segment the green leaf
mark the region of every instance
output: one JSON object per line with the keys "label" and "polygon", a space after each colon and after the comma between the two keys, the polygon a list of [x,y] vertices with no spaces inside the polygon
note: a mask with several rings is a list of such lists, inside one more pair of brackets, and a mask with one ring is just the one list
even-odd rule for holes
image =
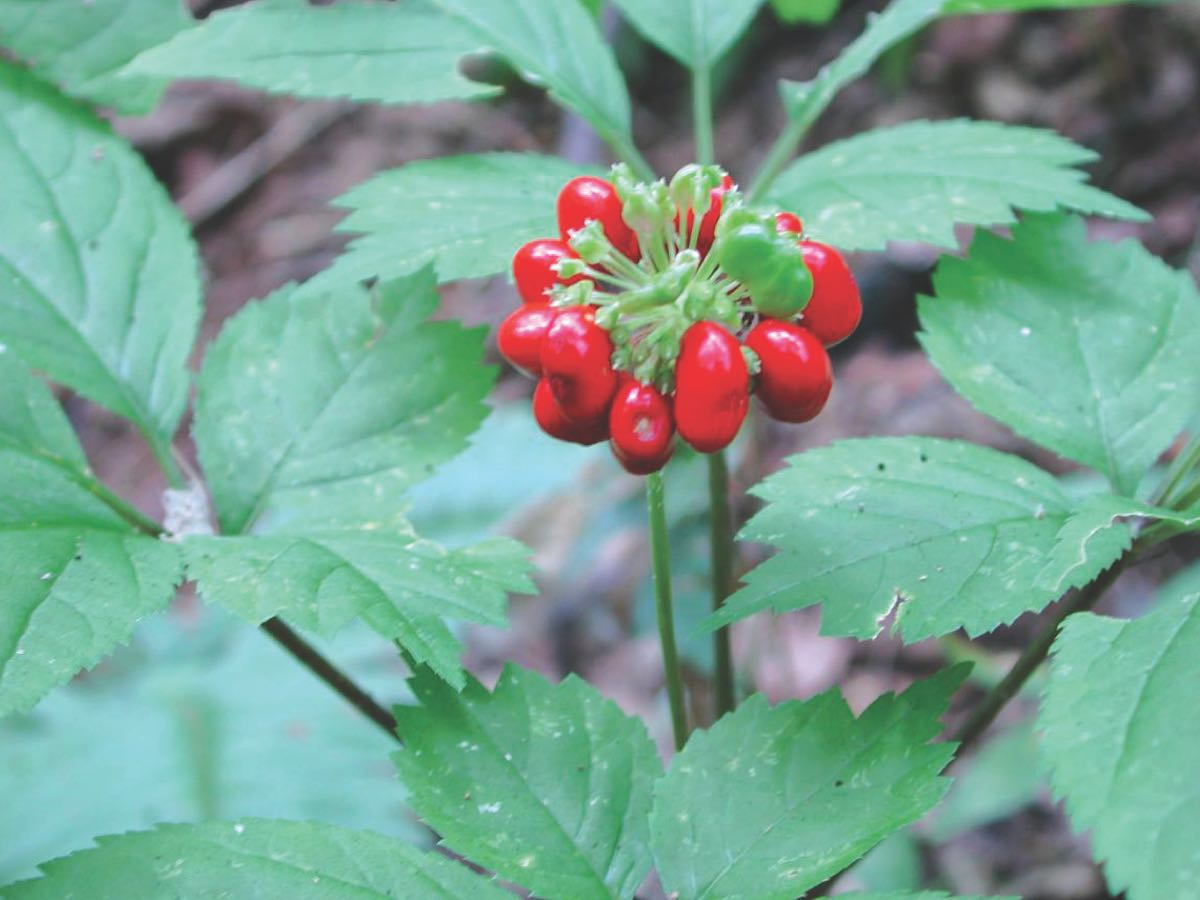
{"label": "green leaf", "polygon": [[501,625],[507,590],[529,590],[524,549],[513,541],[492,541],[452,552],[418,538],[404,516],[403,492],[461,449],[487,412],[482,401],[494,381],[494,369],[481,365],[482,335],[449,322],[425,323],[438,302],[431,271],[386,284],[374,294],[358,287],[327,294],[290,286],[238,313],[209,349],[199,381],[194,434],[224,537],[191,537],[185,543],[188,568],[204,595],[256,623],[277,614],[328,635],[358,615],[386,637],[399,639],[415,658],[460,685],[459,644],[441,619],[443,615]]}
{"label": "green leaf", "polygon": [[515,4],[510,0],[432,0],[436,5],[475,37],[479,47],[499,53],[531,83],[547,88],[553,98],[589,121],[603,139],[620,144],[630,142],[631,117],[629,95],[614,56],[592,15],[576,0],[523,0]]}
{"label": "green leaf", "polygon": [[1048,557],[1041,580],[1051,589],[1060,593],[1069,588],[1082,586],[1095,578],[1132,545],[1133,535],[1127,520],[1136,519],[1169,523],[1187,529],[1200,525],[1200,511],[1177,511],[1154,506],[1131,499],[1109,495],[1099,495],[1087,499],[1065,522]]}
{"label": "green leaf", "polygon": [[[260,630],[251,628],[215,607],[190,608],[149,618],[139,626],[129,646],[119,650],[88,676],[52,693],[32,713],[0,719],[0,884],[34,875],[39,862],[91,846],[93,835],[146,829],[161,821],[190,822],[246,816],[312,819],[346,827],[375,829],[411,843],[429,838],[404,806],[404,793],[385,757],[396,744]],[[377,697],[397,697],[403,667],[385,641],[365,628],[355,628],[319,649]]]}
{"label": "green leaf", "polygon": [[616,0],[617,5],[625,16],[644,37],[685,65],[693,69],[710,68],[740,37],[762,4],[763,0],[660,0],[651,4],[640,0]]}
{"label": "green leaf", "polygon": [[771,0],[772,6],[778,17],[787,24],[803,23],[808,24],[824,24],[830,21],[838,11],[841,5],[841,0]]}
{"label": "green leaf", "polygon": [[1056,535],[1073,511],[1073,503],[1053,477],[1022,459],[973,444],[928,438],[906,437],[851,440],[791,457],[789,468],[772,476],[752,491],[770,504],[746,525],[741,538],[773,544],[780,552],[747,575],[746,586],[730,598],[721,614],[708,619],[707,626],[732,622],[769,606],[780,612],[822,603],[823,632],[867,639],[878,634],[894,612],[895,626],[907,642],[964,629],[973,637],[1030,611],[1040,610],[1059,595],[1040,582]]}
{"label": "green leaf", "polygon": [[11,448],[30,455],[42,456],[63,466],[81,472],[88,471],[88,463],[74,432],[62,409],[45,383],[33,375],[15,353],[0,345],[0,411],[0,448]]}
{"label": "green leaf", "polygon": [[11,346],[33,367],[134,422],[159,448],[168,443],[186,404],[189,382],[186,364],[201,311],[196,251],[183,220],[141,159],[104,124],[27,72],[0,62],[0,170],[4,170],[7,201],[0,209],[0,342]]}
{"label": "green leaf", "polygon": [[918,121],[865,133],[827,146],[794,162],[771,188],[772,199],[799,214],[814,237],[846,250],[880,250],[890,241],[918,241],[949,249],[959,246],[953,229],[956,223],[990,226],[1013,223],[1015,209],[1050,211],[1058,209],[1143,221],[1148,216],[1129,204],[1085,183],[1085,173],[1073,167],[1096,158],[1095,154],[1049,131],[985,122],[954,120],[942,122]]}
{"label": "green leaf", "polygon": [[332,267],[309,284],[330,285],[372,277],[386,279],[408,274],[433,261],[441,281],[487,276],[508,271],[513,253],[525,242],[541,237],[557,237],[556,198],[565,181],[589,171],[554,157],[525,154],[496,153],[419,161],[381,173],[339,198],[335,203],[353,211],[337,228],[344,231],[364,233]]}
{"label": "green leaf", "polygon": [[140,56],[129,68],[133,72],[176,78],[230,80],[267,91],[309,98],[340,98],[401,104],[484,97],[499,93],[499,88],[472,82],[459,73],[459,62],[478,44],[472,34],[424,2],[389,3],[359,0],[318,7],[301,0],[261,0],[210,15],[201,25]]}
{"label": "green leaf", "polygon": [[209,348],[199,380],[195,436],[223,533],[296,533],[373,525],[383,531],[403,509],[400,494],[467,446],[467,439],[488,414],[483,400],[494,382],[495,368],[481,365],[483,334],[451,322],[425,322],[439,302],[429,269],[408,278],[389,282],[373,292],[354,286],[328,294],[289,285],[238,313]]}
{"label": "green leaf", "polygon": [[641,721],[627,716],[585,682],[572,676],[557,685],[510,664],[491,694],[472,678],[461,694],[423,672],[410,682],[421,706],[395,708],[399,732],[405,736],[405,749],[394,756],[414,809],[458,853],[541,896],[579,898],[632,897],[650,866],[647,823],[652,783],[662,772],[656,751]]}
{"label": "green leaf", "polygon": [[1067,217],[1030,217],[1014,228],[1011,241],[985,232],[977,235],[967,259],[944,259],[933,278],[937,297],[919,299],[922,344],[948,381],[977,407],[1032,440],[1107,475],[1122,494],[1134,491],[1143,475],[1193,415],[1200,388],[1200,368],[1195,363],[1200,344],[1200,295],[1189,274],[1171,269],[1135,242],[1088,243],[1083,221]]}
{"label": "green leaf", "polygon": [[470,897],[482,900],[503,900],[512,896],[459,863],[435,853],[423,853],[389,837],[312,822],[246,819],[235,822],[210,822],[194,825],[162,825],[154,830],[97,838],[97,846],[42,865],[45,876],[3,888],[4,900],[32,900],[84,896],[98,900],[157,900],[164,897],[292,897],[306,900],[413,897],[452,900]]}
{"label": "green leaf", "polygon": [[0,558],[5,561],[4,602],[0,606],[0,715],[31,709],[44,694],[97,662],[129,637],[138,619],[170,602],[180,575],[178,555],[174,546],[139,534],[106,505],[73,480],[57,464],[0,446]]}
{"label": "green leaf", "polygon": [[947,14],[961,14],[990,13],[1013,11],[1027,11],[1049,9],[1070,9],[1117,5],[1121,4],[1160,5],[1171,2],[1171,0],[950,0],[946,9]]}
{"label": "green leaf", "polygon": [[141,51],[160,44],[192,25],[192,20],[181,0],[0,0],[0,43],[31,63],[36,74],[59,84],[68,94],[130,114],[147,113],[156,105],[168,82],[165,78],[130,73],[123,68]]}
{"label": "green leaf", "polygon": [[791,900],[850,865],[884,837],[920,817],[942,797],[950,783],[937,775],[953,756],[954,743],[928,744],[942,730],[937,720],[966,673],[966,667],[955,667],[917,684],[900,696],[884,695],[856,719],[838,692],[831,691],[806,702],[789,701],[771,709],[758,693],[706,732],[694,733],[655,788],[650,828],[655,861],[666,892],[693,899],[741,896]]}
{"label": "green leaf", "polygon": [[870,18],[864,31],[833,60],[824,66],[812,81],[801,83],[784,80],[780,84],[780,91],[790,119],[807,127],[811,125],[846,84],[866,74],[879,57],[938,17],[949,0],[894,0],[882,13]]}
{"label": "green leaf", "polygon": [[1056,641],[1050,679],[1039,718],[1043,751],[1052,768],[1052,783],[1078,829],[1091,829],[1094,854],[1105,863],[1108,884],[1115,894],[1126,890],[1131,900],[1193,896],[1196,884],[1196,848],[1200,842],[1200,714],[1193,688],[1200,680],[1200,591],[1185,583],[1182,590],[1168,587],[1155,610],[1137,621],[1122,621],[1088,613],[1070,616]]}

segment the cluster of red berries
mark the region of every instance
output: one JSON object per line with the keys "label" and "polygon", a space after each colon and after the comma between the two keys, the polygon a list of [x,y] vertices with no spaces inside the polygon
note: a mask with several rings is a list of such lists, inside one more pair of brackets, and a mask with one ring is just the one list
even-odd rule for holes
{"label": "cluster of red berries", "polygon": [[676,433],[699,452],[718,452],[734,439],[746,414],[752,392],[771,416],[785,422],[809,421],[823,409],[832,387],[832,371],[826,347],[845,339],[858,326],[862,308],[855,280],[841,255],[826,245],[804,238],[801,221],[792,213],[754,210],[746,206],[729,176],[715,167],[686,166],[671,182],[639,183],[620,165],[609,179],[578,177],[565,184],[556,203],[561,238],[532,240],[515,253],[512,272],[523,304],[500,325],[499,351],[515,366],[539,380],[532,401],[539,427],[557,439],[588,445],[609,439],[615,458],[634,475],[661,470],[673,453]]}

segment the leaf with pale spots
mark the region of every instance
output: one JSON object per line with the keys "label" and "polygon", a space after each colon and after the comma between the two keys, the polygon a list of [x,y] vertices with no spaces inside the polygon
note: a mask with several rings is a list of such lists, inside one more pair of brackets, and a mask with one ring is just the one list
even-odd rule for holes
{"label": "leaf with pale spots", "polygon": [[449,322],[425,322],[437,302],[433,274],[427,270],[372,292],[356,286],[329,294],[290,286],[238,313],[209,349],[199,381],[194,432],[223,536],[188,538],[184,543],[189,573],[207,599],[221,603],[254,623],[278,614],[322,633],[333,632],[357,616],[458,685],[462,683],[458,643],[442,616],[501,625],[507,590],[529,590],[525,550],[513,541],[495,540],[452,552],[418,538],[405,517],[404,491],[462,449],[487,412],[482,401],[494,380],[494,369],[481,364],[482,334]]}
{"label": "leaf with pale spots", "polygon": [[954,743],[929,743],[942,730],[938,720],[968,669],[960,665],[914,685],[901,695],[884,695],[857,719],[836,689],[805,702],[791,701],[772,707],[757,693],[706,732],[696,732],[656,786],[650,827],[655,863],[666,890],[688,900],[731,897],[791,900],[852,864],[887,835],[921,817],[942,798],[950,781],[938,775],[953,756]]}
{"label": "leaf with pale spots", "polygon": [[340,284],[372,277],[387,279],[410,273],[432,262],[441,281],[488,276],[508,271],[513,253],[522,243],[538,238],[557,237],[556,197],[563,184],[575,176],[595,173],[556,157],[513,153],[491,153],[419,161],[380,173],[337,199],[334,203],[351,211],[337,229],[359,234],[329,269],[314,278],[314,284]]}
{"label": "leaf with pale spots", "polygon": [[554,686],[535,673],[509,665],[492,693],[472,679],[460,694],[426,672],[419,672],[410,683],[421,705],[394,710],[406,747],[394,757],[414,808],[450,848],[541,897],[631,898],[650,867],[647,824],[652,784],[661,773],[661,763],[641,721],[627,716],[585,682],[573,676]]}
{"label": "leaf with pale spots", "polygon": [[1040,579],[1051,590],[1061,593],[1070,588],[1083,586],[1095,578],[1132,545],[1133,537],[1130,520],[1168,523],[1186,530],[1200,526],[1200,511],[1184,512],[1156,507],[1132,499],[1105,494],[1087,498],[1066,521],[1057,536]]}
{"label": "leaf with pale spots", "polygon": [[799,159],[779,177],[770,194],[775,201],[799,214],[812,237],[846,250],[881,250],[890,241],[917,241],[951,249],[959,245],[953,228],[958,223],[986,226],[1013,224],[1016,210],[1047,211],[1062,209],[1117,218],[1143,220],[1148,217],[1137,208],[1086,183],[1086,175],[1076,166],[1096,159],[1096,154],[1050,131],[986,122],[954,120],[941,122],[919,121],[869,132],[824,147]]}
{"label": "leaf with pale spots", "polygon": [[792,457],[789,466],[753,490],[769,504],[746,525],[741,538],[773,545],[780,552],[750,572],[745,584],[707,624],[728,623],[769,607],[781,612],[821,603],[823,632],[869,639],[879,633],[894,613],[896,628],[907,642],[964,629],[977,636],[1030,611],[1038,611],[1057,597],[1047,565],[1056,535],[1074,511],[1074,502],[1052,476],[1020,458],[971,444],[930,438],[907,437],[850,440]]}
{"label": "leaf with pale spots", "polygon": [[946,379],[974,405],[1030,439],[1108,476],[1120,493],[1132,493],[1149,467],[1195,414],[1200,387],[1200,293],[1188,272],[1173,270],[1134,241],[1089,243],[1082,220],[1058,216],[1035,216],[1014,227],[1011,239],[978,233],[966,259],[944,258],[934,277],[935,296],[920,298],[921,342]]}
{"label": "leaf with pale spots", "polygon": [[1200,581],[1193,573],[1164,588],[1156,609],[1139,620],[1124,621],[1089,613],[1075,614],[1067,620],[1055,644],[1050,676],[1038,721],[1044,756],[1050,764],[1052,783],[1077,829],[1090,829],[1093,852],[1104,863],[1108,884],[1114,894],[1126,893],[1133,900],[1194,897],[1200,865],[1200,718],[1194,687],[1200,680]]}
{"label": "leaf with pale spots", "polygon": [[479,44],[471,33],[428,4],[417,0],[395,3],[356,0],[318,7],[303,0],[259,0],[211,14],[198,26],[139,56],[126,70],[131,73],[175,79],[223,79],[271,92],[307,98],[340,98],[398,104],[429,103],[446,100],[479,98],[499,94],[501,88],[472,81],[459,72],[461,60]]}
{"label": "leaf with pale spots", "polygon": [[4,591],[0,611],[0,714],[30,709],[51,689],[99,661],[130,636],[140,618],[169,604],[181,573],[177,548],[139,533],[58,463],[0,445],[0,559],[4,559]]}
{"label": "leaf with pale spots", "polygon": [[163,454],[187,402],[190,378],[186,365],[200,315],[200,289],[196,251],[184,221],[141,158],[104,123],[27,71],[0,59],[0,171],[4,171],[7,202],[0,204],[0,342],[15,349],[30,366],[135,423]]}
{"label": "leaf with pale spots", "polygon": [[215,898],[220,897],[287,897],[296,900],[332,900],[411,897],[433,900],[503,900],[512,896],[462,864],[432,852],[423,852],[394,838],[317,823],[245,818],[239,821],[159,826],[153,830],[97,838],[97,846],[41,865],[44,875],[0,889],[5,900],[46,900],[85,896],[94,900],[158,900],[165,897]]}

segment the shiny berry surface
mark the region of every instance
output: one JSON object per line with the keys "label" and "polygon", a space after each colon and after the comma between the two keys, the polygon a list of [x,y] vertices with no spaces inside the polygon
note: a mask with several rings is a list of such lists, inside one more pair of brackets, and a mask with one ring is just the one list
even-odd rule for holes
{"label": "shiny berry surface", "polygon": [[781,233],[800,235],[803,233],[803,224],[801,219],[793,213],[785,211],[777,212],[775,217],[777,229]]}
{"label": "shiny berry surface", "polygon": [[674,425],[670,402],[653,386],[641,383],[627,374],[622,376],[609,413],[610,443],[614,456],[625,469],[634,475],[645,475],[659,470],[669,461],[674,449]]}
{"label": "shiny berry surface", "polygon": [[608,423],[607,416],[602,416],[590,422],[575,422],[564,416],[552,392],[548,381],[543,379],[538,382],[533,395],[533,411],[536,422],[545,433],[559,440],[585,445],[596,444],[608,438]]}
{"label": "shiny berry surface", "polygon": [[793,423],[807,422],[823,410],[832,388],[833,374],[829,357],[820,340],[808,330],[795,324],[771,319],[763,319],[748,333],[745,343],[759,358],[761,366],[757,381],[756,396],[769,415],[778,420]]}
{"label": "shiny berry surface", "polygon": [[541,344],[542,371],[563,413],[567,418],[580,422],[590,422],[607,413],[618,383],[618,376],[611,364],[613,346],[609,334],[596,323],[593,310],[588,307],[572,307],[559,312]]}
{"label": "shiny berry surface", "polygon": [[557,214],[561,236],[564,241],[569,241],[571,234],[593,220],[599,221],[605,234],[616,249],[631,259],[640,259],[636,235],[622,219],[622,202],[614,186],[606,180],[590,176],[580,176],[569,181],[560,191],[557,202]]}
{"label": "shiny berry surface", "polygon": [[584,279],[580,274],[570,279],[560,279],[553,266],[565,259],[578,257],[568,244],[561,240],[551,239],[541,239],[527,242],[514,255],[512,263],[513,274],[519,295],[525,304],[548,303],[550,290],[557,284],[572,284]]}
{"label": "shiny berry surface", "polygon": [[543,341],[548,330],[559,312],[546,303],[525,305],[517,309],[502,322],[497,332],[497,343],[500,353],[514,366],[524,372],[536,376],[541,374],[541,354]]}
{"label": "shiny berry surface", "polygon": [[727,330],[714,322],[700,321],[690,326],[683,336],[676,368],[675,419],[680,436],[699,452],[710,453],[723,449],[734,439],[746,415],[749,401],[749,373],[738,340]]}
{"label": "shiny berry surface", "polygon": [[854,276],[840,253],[827,245],[803,239],[800,243],[806,265],[812,274],[813,288],[811,299],[803,311],[801,323],[828,347],[836,344],[850,336],[861,321],[862,307],[860,295]]}

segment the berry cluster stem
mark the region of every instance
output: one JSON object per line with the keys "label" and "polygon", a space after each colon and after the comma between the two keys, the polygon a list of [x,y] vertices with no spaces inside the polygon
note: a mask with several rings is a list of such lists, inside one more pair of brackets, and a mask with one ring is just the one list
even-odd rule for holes
{"label": "berry cluster stem", "polygon": [[[732,520],[729,499],[729,481],[728,470],[724,450],[708,455],[710,503],[710,531],[712,570],[712,607],[714,612],[720,610],[732,587],[733,537]],[[714,668],[714,699],[716,720],[736,707],[736,697],[729,628],[725,626],[713,632]]]}
{"label": "berry cluster stem", "polygon": [[662,651],[665,679],[670,708],[675,749],[681,751],[689,735],[684,693],[684,683],[676,644],[670,566],[670,553],[665,508],[664,489],[661,474],[656,472],[647,476],[646,483],[652,554],[657,623]]}

